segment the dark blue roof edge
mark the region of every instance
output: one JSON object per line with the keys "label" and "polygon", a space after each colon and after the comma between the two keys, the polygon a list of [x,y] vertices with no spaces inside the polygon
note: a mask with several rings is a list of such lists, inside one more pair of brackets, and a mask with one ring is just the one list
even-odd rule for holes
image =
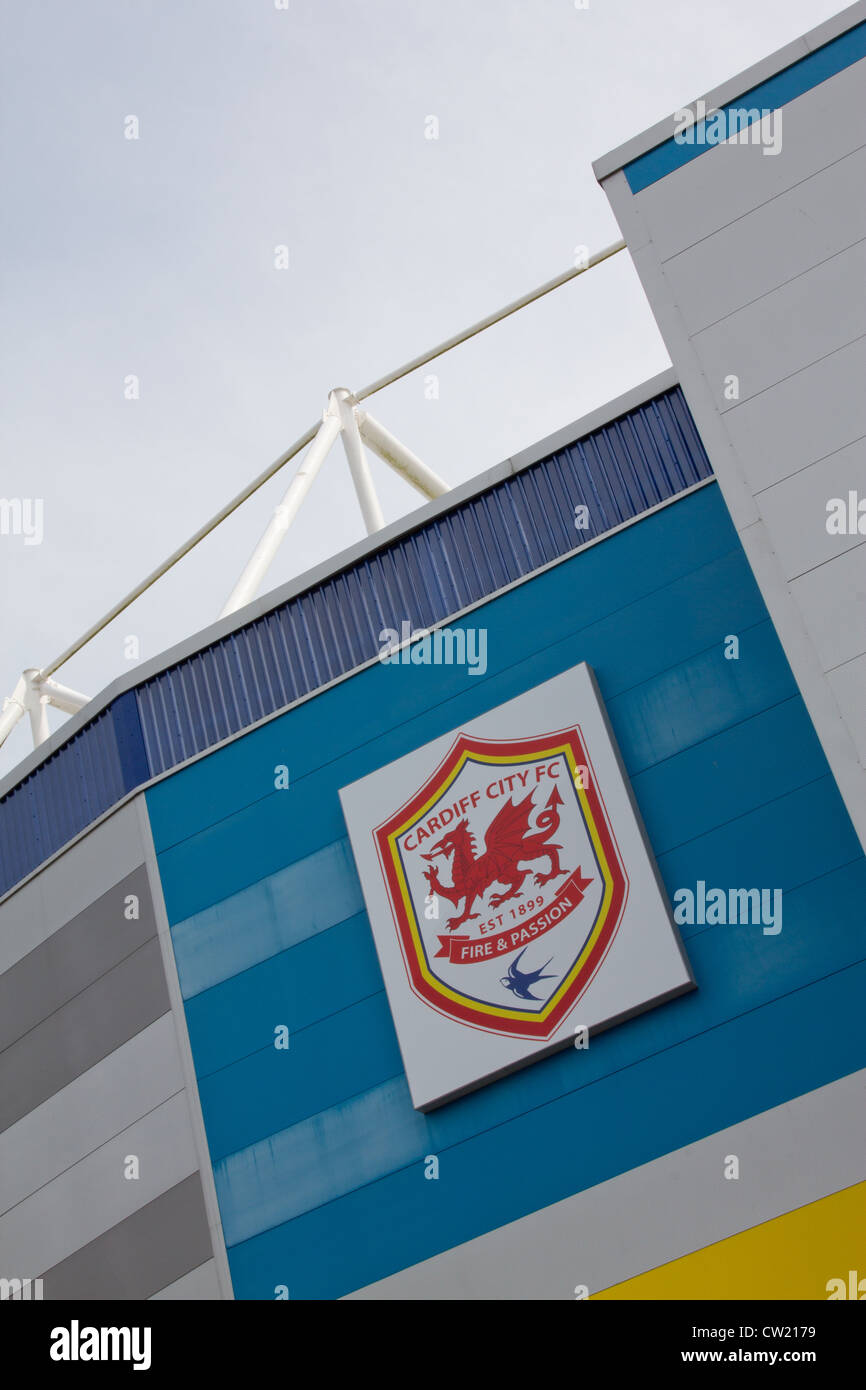
{"label": "dark blue roof edge", "polygon": [[[643,402],[618,412],[608,407],[606,425],[587,420],[490,471],[322,566],[157,658],[155,674],[137,669],[109,687],[100,699],[58,731],[58,748],[36,750],[34,767],[14,770],[11,787],[0,799],[0,899],[140,789],[377,660],[379,625],[399,627],[400,615],[422,629],[457,618],[491,598],[713,480],[712,469],[681,390],[675,383],[646,399],[646,390],[635,393]],[[591,499],[592,524],[575,546],[573,503]],[[507,545],[498,543],[503,524]]]}
{"label": "dark blue roof edge", "polygon": [[577,442],[599,428],[609,424],[679,384],[675,371],[670,367],[599,408],[449,491],[444,497],[420,506],[371,536],[367,536],[331,558],[280,585],[229,616],[220,619],[114,679],[79,712],[69,717],[51,736],[0,779],[0,802],[59,750],[121,694],[132,689],[289,601],[347,570],[394,541],[424,527],[433,518],[456,509],[508,477],[527,468],[566,445]]}

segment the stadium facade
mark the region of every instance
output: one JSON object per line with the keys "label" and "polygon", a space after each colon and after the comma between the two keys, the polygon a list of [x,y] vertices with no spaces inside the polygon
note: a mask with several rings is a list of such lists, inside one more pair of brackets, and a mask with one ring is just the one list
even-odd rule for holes
{"label": "stadium facade", "polygon": [[[118,680],[4,780],[0,814],[0,1277],[41,1280],[45,1299],[825,1297],[854,1270],[866,1277],[866,1042],[861,1023],[866,973],[866,487],[863,98],[866,8],[860,4],[731,82],[596,165],[671,355],[673,369]],[[528,906],[492,875],[531,835],[539,888]],[[514,830],[530,768],[544,789]],[[572,962],[563,932],[585,915]]]}

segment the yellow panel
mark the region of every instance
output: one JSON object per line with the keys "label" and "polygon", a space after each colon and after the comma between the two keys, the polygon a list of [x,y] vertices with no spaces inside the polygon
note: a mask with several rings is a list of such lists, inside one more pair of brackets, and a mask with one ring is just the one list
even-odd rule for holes
{"label": "yellow panel", "polygon": [[864,1280],[860,1297],[866,1297],[866,1181],[761,1224],[591,1296],[602,1300],[755,1299],[828,1299],[827,1281],[838,1278],[843,1280],[849,1297],[849,1271],[857,1271],[857,1280]]}

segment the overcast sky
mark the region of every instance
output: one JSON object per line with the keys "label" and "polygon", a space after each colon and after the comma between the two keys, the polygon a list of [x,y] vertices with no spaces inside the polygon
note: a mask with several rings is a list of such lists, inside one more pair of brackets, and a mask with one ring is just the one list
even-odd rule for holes
{"label": "overcast sky", "polygon": [[[0,352],[1,497],[44,500],[44,540],[0,535],[0,699],[11,691],[23,667],[45,665],[320,416],[330,387],[359,387],[571,265],[576,244],[599,248],[620,236],[590,162],[843,8],[836,0],[594,0],[582,11],[570,0],[286,0],[157,0],[3,0],[0,58],[3,313]],[[450,484],[468,479],[662,370],[669,360],[626,253],[376,397],[369,408]],[[287,469],[57,675],[93,695],[129,667],[123,640],[134,634],[145,660],[215,619],[290,477]],[[269,576],[269,589],[337,552],[365,534],[340,446],[333,450]],[[372,458],[387,522],[413,509],[418,497]],[[32,746],[23,721],[0,753],[0,773],[9,770]],[[439,399],[426,398],[423,377],[432,369],[439,378]],[[275,246],[289,248],[289,269],[275,269]],[[139,400],[124,398],[129,375],[139,378]],[[139,139],[126,139],[129,116],[138,118]],[[426,139],[430,115],[439,121],[439,139]]]}

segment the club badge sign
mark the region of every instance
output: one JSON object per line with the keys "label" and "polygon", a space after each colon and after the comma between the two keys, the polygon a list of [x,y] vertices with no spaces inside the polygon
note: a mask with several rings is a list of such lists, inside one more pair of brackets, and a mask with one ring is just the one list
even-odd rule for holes
{"label": "club badge sign", "polygon": [[414,1103],[422,1110],[574,1040],[576,1028],[600,1029],[694,986],[624,776],[592,674],[584,664],[489,712],[341,791],[341,797]]}
{"label": "club badge sign", "polygon": [[408,971],[415,991],[434,1007],[468,1025],[518,1037],[549,1039],[585,988],[615,933],[627,892],[627,881],[596,790],[584,770],[588,767],[578,728],[530,739],[485,740],[460,733],[444,761],[407,805],[374,832]]}

